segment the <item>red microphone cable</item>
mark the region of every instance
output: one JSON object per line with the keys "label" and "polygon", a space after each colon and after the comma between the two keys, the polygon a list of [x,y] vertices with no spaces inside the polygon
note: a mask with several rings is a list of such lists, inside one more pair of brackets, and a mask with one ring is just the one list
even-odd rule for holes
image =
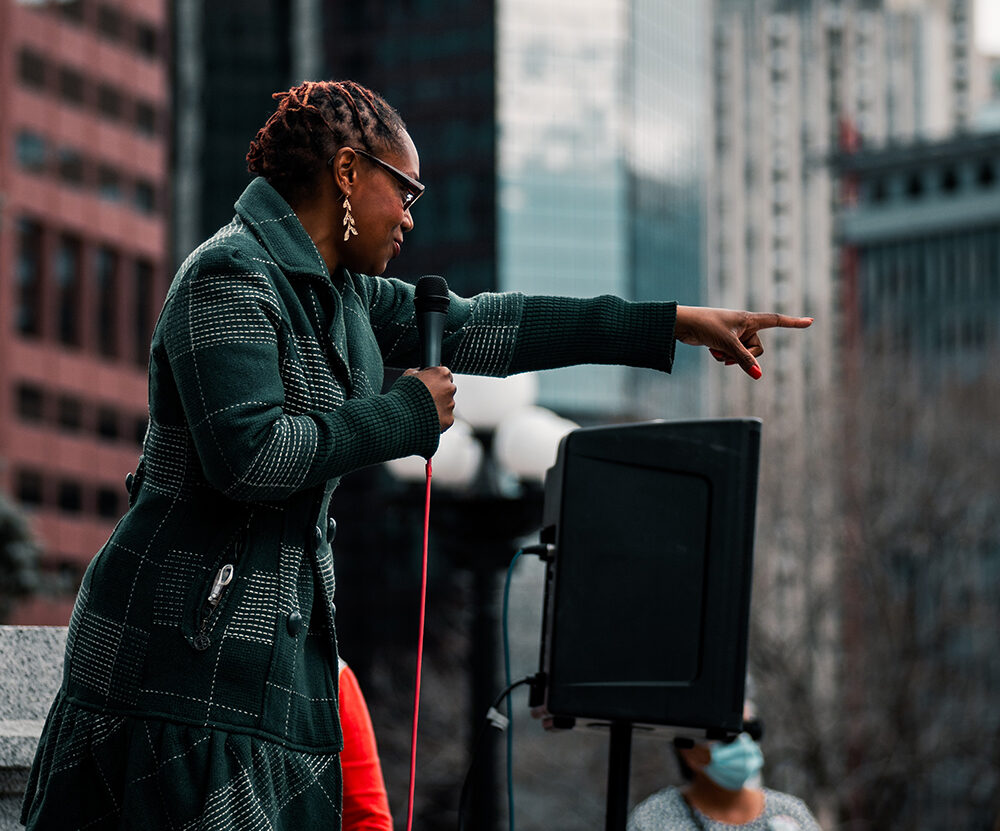
{"label": "red microphone cable", "polygon": [[414,802],[417,740],[423,645],[424,637],[427,580],[428,572],[428,548],[430,503],[432,468],[431,460],[428,458],[425,469],[426,475],[422,553],[422,567],[416,668],[411,740],[410,771],[406,830],[412,831],[413,806]]}

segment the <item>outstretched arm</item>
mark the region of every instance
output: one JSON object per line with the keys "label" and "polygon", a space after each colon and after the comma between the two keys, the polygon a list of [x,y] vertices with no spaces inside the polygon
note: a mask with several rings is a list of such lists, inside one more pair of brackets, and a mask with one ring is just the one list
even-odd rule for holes
{"label": "outstretched arm", "polygon": [[763,353],[763,347],[757,332],[767,328],[808,328],[814,319],[805,317],[794,317],[773,313],[756,313],[704,307],[677,306],[675,336],[677,340],[689,345],[708,347],[713,357],[727,365],[737,364],[753,378],[758,379],[763,375],[756,358]]}

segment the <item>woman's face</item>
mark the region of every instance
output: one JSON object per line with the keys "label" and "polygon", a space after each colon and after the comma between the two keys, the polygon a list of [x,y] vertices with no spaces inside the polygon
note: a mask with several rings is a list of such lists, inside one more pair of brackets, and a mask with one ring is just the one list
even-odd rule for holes
{"label": "woman's face", "polygon": [[[381,275],[391,260],[400,254],[405,235],[414,225],[410,211],[404,204],[411,189],[403,179],[370,158],[356,153],[357,176],[349,199],[357,233],[343,241],[344,225],[340,228],[337,237],[341,261],[350,270],[371,275]],[[398,148],[377,152],[377,158],[413,179],[419,178],[419,158],[410,136],[404,133]],[[343,217],[343,208],[334,214]]]}

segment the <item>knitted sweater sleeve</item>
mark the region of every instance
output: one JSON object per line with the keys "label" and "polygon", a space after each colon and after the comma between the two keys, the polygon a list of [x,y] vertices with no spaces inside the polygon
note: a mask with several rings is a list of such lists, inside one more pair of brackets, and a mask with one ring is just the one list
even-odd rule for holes
{"label": "knitted sweater sleeve", "polygon": [[[674,359],[676,302],[631,302],[610,295],[591,298],[528,296],[518,293],[483,293],[467,299],[451,294],[442,349],[442,361],[456,373],[504,376],[521,372],[585,364],[614,364],[670,371]],[[413,287],[400,281],[368,278],[367,290],[373,325],[388,366],[406,367],[418,365],[418,339],[413,309]]]}
{"label": "knitted sweater sleeve", "polygon": [[613,364],[670,371],[674,359],[675,342],[676,302],[628,302],[612,295],[586,299],[529,296],[524,299],[524,308],[509,368],[510,373],[560,367],[575,364]]}

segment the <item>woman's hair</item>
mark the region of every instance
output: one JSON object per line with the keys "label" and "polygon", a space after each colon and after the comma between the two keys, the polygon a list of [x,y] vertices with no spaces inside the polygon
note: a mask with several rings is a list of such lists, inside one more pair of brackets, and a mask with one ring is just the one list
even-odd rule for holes
{"label": "woman's hair", "polygon": [[276,110],[251,143],[246,157],[250,173],[262,176],[292,204],[314,192],[318,175],[327,162],[341,147],[350,146],[374,153],[397,148],[406,128],[399,114],[378,94],[352,81],[317,81],[306,82],[285,92],[275,93],[271,96],[279,102]]}
{"label": "woman's hair", "polygon": [[693,746],[693,742],[676,736],[673,743],[673,748],[675,756],[681,775],[685,781],[692,781],[694,778],[694,771],[686,762],[681,752],[681,748],[688,748]]}

